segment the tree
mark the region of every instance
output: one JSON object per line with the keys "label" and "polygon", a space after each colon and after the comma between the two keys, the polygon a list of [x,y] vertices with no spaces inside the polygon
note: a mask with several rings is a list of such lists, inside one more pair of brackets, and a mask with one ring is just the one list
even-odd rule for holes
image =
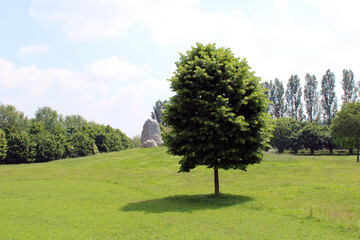
{"label": "tree", "polygon": [[91,155],[93,152],[93,148],[94,140],[90,138],[87,134],[83,134],[82,132],[78,131],[72,135],[68,140],[67,151],[67,156],[72,157],[77,157]]}
{"label": "tree", "polygon": [[246,171],[247,165],[258,163],[262,160],[262,152],[270,138],[270,116],[266,113],[267,101],[263,87],[259,84],[259,80],[250,69],[245,59],[235,58],[230,49],[216,48],[215,44],[204,45],[199,43],[184,55],[182,53],[180,59],[176,64],[177,68],[171,80],[171,88],[175,93],[165,111],[164,118],[171,130],[163,135],[170,154],[181,156],[179,172],[188,172],[200,164],[214,169],[215,196],[219,194],[218,169],[238,169]]}
{"label": "tree", "polygon": [[277,148],[278,149],[278,153],[284,153],[284,150],[292,149],[296,153],[299,148],[299,140],[298,135],[301,128],[301,127],[300,123],[293,118],[289,118],[283,117],[285,118],[279,118],[275,120],[273,136],[271,139],[271,145]]}
{"label": "tree", "polygon": [[330,129],[330,126],[326,125],[323,125],[321,128],[321,135],[324,148],[329,149],[329,152],[332,153],[334,148],[337,146],[334,141],[334,139]]}
{"label": "tree", "polygon": [[323,77],[321,83],[321,94],[322,98],[321,101],[324,117],[325,124],[329,125],[330,127],[331,121],[334,118],[337,111],[337,103],[335,91],[335,75],[328,69],[326,73]]}
{"label": "tree", "polygon": [[35,161],[35,146],[34,142],[32,142],[28,133],[24,131],[18,131],[14,128],[11,128],[6,136],[7,136],[8,149],[7,150],[7,155],[4,161],[5,163],[10,164],[26,163],[30,163]]}
{"label": "tree", "polygon": [[77,132],[77,131],[81,131],[84,127],[84,126],[88,125],[88,124],[87,120],[83,117],[79,115],[71,115],[65,117],[64,124],[66,131],[71,134]]}
{"label": "tree", "polygon": [[353,74],[352,70],[348,70],[344,69],[343,71],[342,86],[344,93],[341,98],[342,98],[343,102],[343,105],[350,102],[355,102],[357,98],[356,94],[357,90],[354,78],[354,74]]}
{"label": "tree", "polygon": [[60,139],[57,135],[49,133],[51,132],[45,129],[42,123],[33,122],[30,127],[30,135],[31,141],[35,144],[34,148],[35,152],[35,162],[45,162],[59,159],[65,156],[65,148]]}
{"label": "tree", "polygon": [[319,103],[318,105],[319,98],[319,94],[317,90],[318,82],[315,76],[308,73],[307,73],[305,77],[304,98],[305,102],[305,106],[307,115],[307,119],[311,122],[311,121],[318,120],[319,116]]}
{"label": "tree", "polygon": [[317,150],[322,149],[324,145],[322,135],[322,127],[316,123],[314,122],[309,122],[300,130],[299,135],[299,140],[302,147],[310,149],[312,155],[313,155],[315,150]]}
{"label": "tree", "polygon": [[158,100],[153,107],[153,112],[151,112],[151,117],[157,121],[159,125],[163,125],[166,126],[166,123],[162,120],[165,109],[165,106],[168,101],[166,100],[164,101]]}
{"label": "tree", "polygon": [[286,99],[286,110],[288,117],[294,118],[298,121],[302,121],[304,117],[303,114],[301,96],[302,98],[302,90],[300,84],[300,80],[298,76],[296,75],[292,75],[288,81],[287,87],[285,95]]}
{"label": "tree", "polygon": [[132,143],[133,141],[134,148],[140,148],[141,146],[141,136],[139,134],[135,135],[132,139]]}
{"label": "tree", "polygon": [[359,162],[359,158],[360,136],[360,103],[358,102],[356,103],[349,103],[345,104],[341,110],[333,120],[331,126],[331,131],[334,137],[336,143],[343,147],[350,148],[357,148],[357,162]]}
{"label": "tree", "polygon": [[61,122],[62,120],[62,116],[58,114],[56,110],[54,110],[49,107],[41,107],[43,108],[39,108],[35,114],[34,122],[35,120],[35,122],[43,124],[44,128],[53,134],[58,134],[65,131],[64,130]]}
{"label": "tree", "polygon": [[27,130],[27,129],[29,125],[29,121],[27,117],[25,116],[23,112],[17,110],[15,106],[11,105],[6,105],[0,104],[0,129],[1,129],[6,133],[8,133],[12,127],[13,127],[19,131]]}
{"label": "tree", "polygon": [[275,78],[274,85],[273,109],[273,116],[276,118],[284,117],[285,111],[285,106],[284,91],[284,87],[282,82],[277,78]]}
{"label": "tree", "polygon": [[7,151],[7,142],[6,138],[5,133],[4,131],[0,129],[0,165],[4,159],[5,159]]}
{"label": "tree", "polygon": [[276,77],[273,83],[272,79],[270,82],[263,82],[262,85],[267,89],[266,93],[267,99],[272,103],[269,103],[268,108],[268,112],[273,118],[278,119],[276,118],[284,117],[285,110],[284,99],[284,88],[282,82],[279,81]]}

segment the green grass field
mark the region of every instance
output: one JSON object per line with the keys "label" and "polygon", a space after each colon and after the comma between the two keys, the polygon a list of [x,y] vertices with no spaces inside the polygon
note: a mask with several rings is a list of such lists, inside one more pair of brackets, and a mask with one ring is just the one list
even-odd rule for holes
{"label": "green grass field", "polygon": [[0,239],[360,239],[360,165],[356,163],[356,156],[297,156],[266,153],[263,163],[249,167],[248,172],[236,171],[220,171],[220,190],[223,194],[219,197],[213,197],[213,170],[201,166],[189,173],[178,173],[178,158],[166,154],[166,148],[157,149],[135,149],[114,153],[96,155],[84,158],[62,160],[46,163],[22,165],[0,165]]}

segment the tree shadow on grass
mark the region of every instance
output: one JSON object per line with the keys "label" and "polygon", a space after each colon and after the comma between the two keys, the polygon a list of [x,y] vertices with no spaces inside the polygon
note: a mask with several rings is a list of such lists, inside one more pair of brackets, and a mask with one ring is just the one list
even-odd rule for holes
{"label": "tree shadow on grass", "polygon": [[190,212],[198,210],[217,209],[227,207],[244,203],[253,200],[253,198],[247,196],[227,194],[222,194],[218,196],[211,194],[205,194],[201,195],[180,195],[157,199],[147,200],[138,202],[130,203],[126,205],[119,210],[124,211],[136,211],[152,213],[175,212]]}

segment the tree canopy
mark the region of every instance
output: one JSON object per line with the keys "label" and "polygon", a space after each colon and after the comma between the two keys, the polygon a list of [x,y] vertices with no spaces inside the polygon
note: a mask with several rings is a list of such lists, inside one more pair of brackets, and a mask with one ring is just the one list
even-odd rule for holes
{"label": "tree canopy", "polygon": [[118,151],[133,147],[131,140],[122,132],[118,129],[88,121],[80,115],[73,115],[64,117],[49,107],[43,107],[38,109],[33,119],[29,119],[21,112],[17,111],[14,106],[0,104],[0,164],[9,164],[39,162],[44,162],[62,158],[85,156],[101,152],[107,152]]}
{"label": "tree canopy", "polygon": [[340,112],[338,112],[336,116],[333,120],[331,126],[331,130],[335,139],[335,142],[341,146],[349,148],[357,148],[357,162],[359,162],[359,158],[360,136],[360,102],[354,103],[348,103],[344,105]]}
{"label": "tree canopy", "polygon": [[204,45],[199,43],[184,55],[182,53],[180,59],[176,64],[177,68],[171,80],[171,88],[175,93],[166,108],[164,116],[165,121],[172,130],[164,135],[164,139],[170,153],[176,155],[182,156],[180,163],[180,172],[188,172],[200,164],[214,169],[215,189],[215,194],[219,194],[218,181],[218,169],[236,169],[245,170],[249,164],[259,163],[262,159],[262,151],[271,137],[270,116],[266,113],[267,107],[267,101],[263,87],[259,84],[260,78],[256,77],[248,65],[245,59],[236,58],[230,50],[225,48],[216,48],[215,44]]}

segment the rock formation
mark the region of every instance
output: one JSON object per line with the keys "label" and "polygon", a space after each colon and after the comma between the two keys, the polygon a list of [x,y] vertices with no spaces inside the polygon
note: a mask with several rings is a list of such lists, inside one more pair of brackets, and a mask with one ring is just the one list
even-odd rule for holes
{"label": "rock formation", "polygon": [[148,119],[145,123],[143,127],[143,130],[141,135],[141,139],[142,147],[146,148],[149,147],[154,147],[161,146],[165,143],[162,140],[161,136],[160,129],[159,125],[156,120],[152,119]]}

